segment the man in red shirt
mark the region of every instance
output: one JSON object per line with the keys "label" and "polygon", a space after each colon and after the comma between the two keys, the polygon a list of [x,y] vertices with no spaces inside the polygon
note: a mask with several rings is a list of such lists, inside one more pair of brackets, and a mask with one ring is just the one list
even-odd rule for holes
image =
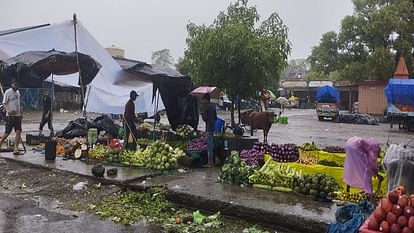
{"label": "man in red shirt", "polygon": [[127,147],[130,135],[132,132],[132,137],[133,141],[130,147],[128,147],[128,148],[132,149],[136,149],[136,138],[138,133],[137,130],[135,123],[136,118],[135,111],[135,106],[134,102],[138,96],[137,92],[133,90],[133,91],[130,92],[130,98],[126,104],[125,106],[125,110],[123,118],[124,124],[125,133],[124,142],[124,148],[127,148]]}

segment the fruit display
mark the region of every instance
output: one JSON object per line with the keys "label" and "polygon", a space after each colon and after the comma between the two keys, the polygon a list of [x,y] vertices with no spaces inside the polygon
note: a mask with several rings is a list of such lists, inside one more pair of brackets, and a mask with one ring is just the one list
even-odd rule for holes
{"label": "fruit display", "polygon": [[339,186],[333,177],[328,176],[322,173],[318,173],[311,175],[305,175],[302,177],[295,177],[293,180],[293,188],[295,192],[300,194],[313,196],[319,199],[326,200],[331,200],[335,198],[335,191],[339,190]]}
{"label": "fruit display", "polygon": [[306,143],[301,146],[300,145],[300,149],[302,149],[304,151],[317,151],[318,149],[316,145],[315,146],[314,142],[310,143]]}
{"label": "fruit display", "polygon": [[265,163],[260,170],[256,170],[249,178],[249,182],[255,187],[288,192],[292,191],[292,183],[295,176],[301,177],[303,175],[299,172],[292,168],[288,165],[276,162],[269,158],[268,158]]}
{"label": "fruit display", "polygon": [[135,166],[140,167],[144,167],[145,163],[145,156],[143,152],[144,151],[139,148],[136,148],[138,149],[134,151],[132,150],[127,150],[123,151],[121,158],[121,163],[127,165]]}
{"label": "fruit display", "polygon": [[109,148],[107,151],[106,155],[105,155],[104,159],[109,162],[120,162],[120,158],[121,148]]}
{"label": "fruit display", "polygon": [[159,127],[159,130],[165,131],[169,131],[171,128],[172,127],[168,124],[160,123],[158,129]]}
{"label": "fruit display", "polygon": [[185,155],[184,151],[178,148],[175,149],[168,144],[157,140],[148,146],[143,152],[145,160],[145,167],[150,169],[163,170],[175,169],[178,166],[177,162],[177,158]]}
{"label": "fruit display", "polygon": [[186,149],[187,151],[202,152],[207,151],[207,145],[206,141],[204,137],[200,137],[193,140],[187,145]]}
{"label": "fruit display", "polygon": [[262,164],[263,164],[264,154],[264,153],[255,149],[250,149],[252,150],[242,150],[240,153],[240,157],[247,165],[252,166],[258,166]]}
{"label": "fruit display", "polygon": [[273,160],[277,161],[278,162],[293,162],[298,160],[299,158],[299,149],[297,145],[295,144],[273,144],[269,145],[265,143],[255,143],[253,147],[253,149],[254,149],[265,154],[268,154],[272,156]]}
{"label": "fruit display", "polygon": [[318,164],[326,166],[335,167],[342,167],[342,165],[334,161],[326,160],[320,160],[319,159]]}
{"label": "fruit display", "polygon": [[323,150],[330,153],[345,153],[345,148],[338,146],[328,146],[323,149]]}
{"label": "fruit display", "polygon": [[367,228],[372,231],[382,232],[397,233],[414,233],[414,194],[409,196],[405,195],[405,191],[403,187],[400,187],[388,193],[387,196],[381,199],[380,203],[374,211],[370,217],[368,221]]}
{"label": "fruit display", "polygon": [[138,126],[137,128],[138,132],[143,133],[141,134],[145,134],[149,132],[153,127],[154,126],[149,123],[145,122],[146,123],[143,123],[139,125]]}
{"label": "fruit display", "polygon": [[253,168],[249,166],[247,166],[245,162],[241,160],[238,152],[236,151],[232,151],[230,155],[226,159],[224,164],[221,169],[220,176],[220,178],[221,182],[226,183],[235,184],[240,185],[238,184],[248,185],[249,181],[248,177],[252,174],[253,170]]}
{"label": "fruit display", "polygon": [[[341,191],[335,193],[338,200],[342,201],[358,203],[364,200],[370,200],[370,198],[369,194],[364,192],[354,193],[353,193]],[[374,202],[376,203],[380,201],[385,195],[386,194],[381,191],[374,191],[373,195],[374,197]]]}
{"label": "fruit display", "polygon": [[103,160],[108,152],[110,148],[107,146],[102,145],[98,145],[93,148],[93,149],[89,151],[89,158],[99,160]]}
{"label": "fruit display", "polygon": [[62,156],[65,155],[65,150],[63,145],[61,144],[57,144],[56,149],[56,153],[58,156]]}
{"label": "fruit display", "polygon": [[153,141],[151,139],[143,138],[137,138],[136,141],[137,144],[140,145],[144,145],[146,146],[152,143]]}
{"label": "fruit display", "polygon": [[336,198],[341,201],[351,202],[355,203],[359,203],[364,200],[366,199],[366,194],[363,192],[355,193],[340,191],[336,193]]}
{"label": "fruit display", "polygon": [[179,136],[184,137],[188,137],[194,134],[193,130],[194,131],[192,127],[188,125],[184,124],[185,125],[181,125],[177,127],[176,132]]}

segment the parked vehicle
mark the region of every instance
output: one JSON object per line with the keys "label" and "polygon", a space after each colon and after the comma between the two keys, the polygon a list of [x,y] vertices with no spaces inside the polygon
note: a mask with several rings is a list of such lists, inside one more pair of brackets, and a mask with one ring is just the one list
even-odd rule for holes
{"label": "parked vehicle", "polygon": [[340,95],[338,90],[334,87],[327,85],[325,85],[318,88],[316,96],[316,110],[319,122],[325,119],[326,118],[331,118],[329,119],[334,120],[338,117],[339,113],[339,109]]}
{"label": "parked vehicle", "polygon": [[412,91],[414,87],[414,79],[390,79],[386,88],[385,89],[385,95],[387,99],[387,105],[386,116],[390,123],[392,128],[394,123],[398,123],[400,129],[404,129],[410,131],[414,131],[414,92]]}

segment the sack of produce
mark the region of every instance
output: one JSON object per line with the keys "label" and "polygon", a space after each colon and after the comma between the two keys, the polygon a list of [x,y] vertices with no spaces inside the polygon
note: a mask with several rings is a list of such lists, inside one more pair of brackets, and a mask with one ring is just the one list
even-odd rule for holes
{"label": "sack of produce", "polygon": [[101,165],[96,165],[92,167],[92,174],[97,177],[103,177],[105,172],[105,167],[104,167]]}

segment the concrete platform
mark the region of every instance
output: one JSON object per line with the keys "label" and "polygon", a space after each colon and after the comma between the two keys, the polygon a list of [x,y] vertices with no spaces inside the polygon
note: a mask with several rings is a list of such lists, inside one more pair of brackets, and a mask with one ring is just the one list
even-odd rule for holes
{"label": "concrete platform", "polygon": [[219,169],[198,169],[189,171],[185,173],[176,173],[170,176],[162,176],[148,179],[144,182],[134,182],[129,185],[138,189],[142,189],[152,186],[166,185],[169,191],[167,195],[169,200],[177,204],[185,206],[213,212],[219,211],[228,216],[236,217],[250,221],[278,227],[282,228],[282,232],[298,232],[317,233],[326,232],[329,224],[335,222],[335,215],[336,211],[339,207],[334,203],[320,203],[309,198],[290,193],[285,193],[226,184],[223,184],[218,181]]}
{"label": "concrete platform", "polygon": [[6,159],[24,163],[30,166],[49,169],[56,169],[77,174],[82,176],[93,177],[107,183],[122,184],[126,184],[138,180],[142,180],[148,177],[152,177],[163,174],[161,172],[142,169],[123,167],[110,166],[104,165],[106,169],[114,168],[118,168],[118,172],[117,176],[107,176],[106,172],[103,178],[94,177],[91,171],[92,167],[96,164],[82,162],[79,160],[64,160],[60,157],[57,157],[55,161],[45,161],[45,155],[40,153],[34,152],[29,149],[26,154],[22,155],[15,156],[10,152],[4,152],[0,153],[0,157]]}

